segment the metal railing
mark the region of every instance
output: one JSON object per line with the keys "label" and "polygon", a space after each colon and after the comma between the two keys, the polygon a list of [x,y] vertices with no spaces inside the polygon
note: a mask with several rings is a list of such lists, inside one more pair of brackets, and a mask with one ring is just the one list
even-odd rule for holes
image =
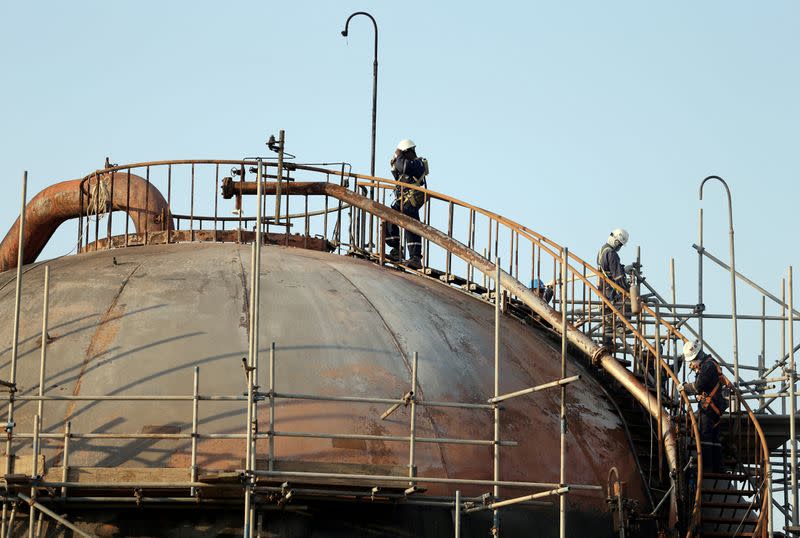
{"label": "metal railing", "polygon": [[[261,178],[269,189],[265,194],[285,201],[282,209],[276,202],[276,212],[261,218],[267,242],[303,241],[305,247],[311,237],[317,236],[329,250],[358,255],[386,264],[383,218],[367,218],[367,212],[308,187],[324,177],[324,182],[346,187],[356,193],[374,192],[374,200],[385,204],[388,192],[412,189],[424,192],[425,202],[421,221],[443,231],[488,261],[504,257],[508,274],[518,280],[530,278],[529,288],[543,297],[552,292],[552,307],[565,310],[569,323],[585,334],[604,343],[656,396],[660,409],[666,406],[687,437],[682,440],[684,458],[689,454],[688,445],[693,444],[697,454],[697,472],[702,475],[697,422],[689,400],[674,389],[679,381],[671,366],[677,363],[680,343],[688,339],[660,311],[658,304],[632,299],[630,293],[607,279],[593,266],[550,239],[500,215],[435,191],[345,171],[285,162],[278,173],[277,163],[247,159],[162,161],[109,167],[86,176],[81,186],[85,211],[78,225],[78,248],[82,251],[159,242],[190,241],[248,241],[248,227],[259,221],[246,195],[255,192],[254,181],[247,181],[248,174]],[[173,228],[167,215],[161,215],[161,229],[130,232],[130,219],[124,219],[124,228],[112,222],[111,208],[148,212],[148,203],[142,208],[131,207],[130,199],[113,192],[116,174],[125,174],[129,181],[135,171],[149,184],[158,183],[167,193],[167,202],[176,224]],[[498,298],[495,280],[485,273],[479,277],[473,264],[423,238],[425,266],[422,273],[495,302]],[[743,446],[753,447],[750,460],[741,462],[755,470],[755,476],[765,476],[766,444],[759,423],[736,387],[731,387],[734,405],[726,420],[737,421],[736,432]],[[175,182],[189,183],[191,195],[185,208],[171,196]],[[701,481],[697,479],[693,493],[692,529],[697,524],[701,502]],[[231,198],[235,204],[235,217],[221,216],[220,209]],[[650,474],[662,472],[660,443],[658,458],[651,458]],[[507,299],[512,311],[529,314],[513,295]],[[290,200],[301,199],[303,212],[290,213]],[[652,426],[659,440],[664,436],[661,421]],[[763,484],[759,489],[763,508],[768,498]],[[222,177],[221,167],[232,166],[229,178]],[[201,198],[198,193],[213,189],[213,196]],[[760,530],[767,511],[759,511]],[[612,289],[619,299],[608,299]],[[188,230],[183,230],[180,223],[188,223]],[[301,224],[303,229],[292,235]]]}

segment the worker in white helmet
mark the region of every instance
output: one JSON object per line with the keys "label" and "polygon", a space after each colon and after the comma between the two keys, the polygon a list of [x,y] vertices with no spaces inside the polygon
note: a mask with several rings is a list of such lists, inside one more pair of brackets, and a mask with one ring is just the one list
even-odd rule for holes
{"label": "worker in white helmet", "polygon": [[696,373],[695,383],[682,383],[677,386],[679,392],[695,396],[699,404],[698,415],[698,423],[701,441],[703,468],[705,472],[716,473],[723,473],[722,447],[719,428],[723,412],[727,407],[727,402],[723,394],[724,380],[720,364],[715,361],[711,356],[702,351],[700,341],[694,340],[685,343],[683,350],[684,361],[688,362],[690,369]]}
{"label": "worker in white helmet", "polygon": [[[624,289],[630,287],[625,273],[639,264],[633,264],[628,267],[624,266],[620,261],[619,250],[629,241],[629,235],[627,231],[621,228],[616,228],[610,234],[607,240],[598,252],[597,261],[598,266],[602,274],[608,279],[614,282]],[[613,300],[617,299],[619,295],[617,291],[610,287],[605,292],[606,296]]]}
{"label": "worker in white helmet", "polygon": [[[390,163],[393,176],[396,181],[413,186],[425,188],[427,175],[429,171],[427,160],[417,156],[414,142],[408,139],[399,141]],[[426,201],[425,192],[401,186],[397,186],[395,190],[395,200],[391,207],[414,219],[419,220],[419,211]],[[406,243],[408,247],[409,258],[406,265],[414,269],[422,269],[422,245],[420,236],[410,231],[406,231]],[[400,228],[392,223],[386,223],[386,243],[391,249],[388,255],[390,259],[401,261],[404,256],[401,250],[400,239]]]}
{"label": "worker in white helmet", "polygon": [[[616,228],[610,234],[607,240],[600,249],[597,256],[597,263],[601,274],[606,278],[599,281],[599,289],[608,299],[612,301],[620,312],[627,316],[622,294],[605,282],[612,281],[623,289],[629,289],[629,282],[626,274],[638,270],[641,264],[635,263],[625,267],[620,261],[619,250],[629,241],[629,235],[627,231],[621,228]],[[624,337],[624,326],[619,320],[615,320],[612,312],[603,305],[604,315],[603,331],[605,344],[611,344],[614,332]]]}

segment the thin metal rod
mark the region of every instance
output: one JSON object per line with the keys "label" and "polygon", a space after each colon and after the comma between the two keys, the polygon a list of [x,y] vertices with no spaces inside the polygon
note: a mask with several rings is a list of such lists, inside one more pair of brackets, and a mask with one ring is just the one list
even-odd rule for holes
{"label": "thin metal rod", "polygon": [[13,503],[12,510],[10,516],[7,533],[4,532],[3,535],[7,538],[12,538],[12,535],[17,508],[17,503]]}
{"label": "thin metal rod", "polygon": [[[34,480],[38,479],[39,440],[40,419],[39,415],[35,415],[33,423],[34,435],[32,446],[31,479]],[[29,510],[28,538],[34,538],[36,512],[35,509],[35,504],[31,503]],[[32,499],[36,499],[36,488],[32,486],[30,494]]]}
{"label": "thin metal rod", "polygon": [[[699,230],[698,235],[698,241],[700,249],[698,252],[698,305],[703,305],[703,256],[702,252],[703,246],[703,209],[699,208],[698,226]],[[704,324],[701,310],[698,322],[698,328],[699,340],[702,344],[704,341]]]}
{"label": "thin metal rod", "polygon": [[[199,367],[194,367],[193,380],[193,390],[192,413],[192,430],[191,453],[191,481],[193,482],[197,481],[197,450],[198,428],[198,413],[199,401],[198,397],[199,389]],[[193,487],[191,491],[191,496],[195,496],[197,492]]]}
{"label": "thin metal rod", "polygon": [[[409,456],[408,473],[409,478],[413,478],[416,474],[415,455],[416,425],[416,407],[415,398],[417,390],[418,352],[414,351],[412,356],[411,389],[410,414]],[[408,483],[412,487],[416,486],[416,482],[412,480]]]}
{"label": "thin metal rod", "polygon": [[[735,274],[738,278],[780,306],[787,307],[785,300],[779,298],[737,270]],[[708,250],[703,248],[702,245],[691,245],[700,255],[705,257],[712,261],[721,268],[727,271],[730,271],[730,266],[715,256],[711,254]],[[795,310],[795,316],[800,316],[800,311]],[[739,319],[743,319],[740,315]]]}
{"label": "thin metal rod", "polygon": [[488,508],[496,510],[496,509],[501,507],[524,502],[553,495],[559,495],[561,499],[564,499],[564,494],[570,492],[570,487],[567,486],[547,491],[516,498],[490,504]]}
{"label": "thin metal rod", "polygon": [[738,329],[737,310],[736,287],[735,250],[731,192],[725,180],[718,176],[707,176],[701,183],[699,194],[700,200],[703,201],[703,187],[706,182],[711,179],[716,179],[720,181],[724,187],[727,195],[728,205],[729,229],[730,274],[731,297],[732,307],[732,342],[735,384],[738,386],[740,380],[739,371],[738,344]]}
{"label": "thin metal rod", "polygon": [[271,342],[269,357],[269,376],[268,380],[269,400],[269,417],[268,442],[269,446],[268,467],[269,470],[274,470],[275,450],[275,440],[274,436],[275,422],[275,342]]}
{"label": "thin metal rod", "polygon": [[[281,203],[282,173],[283,171],[283,156],[284,134],[284,130],[279,130],[278,151],[278,161],[276,175],[277,176],[276,181],[277,181],[275,197],[275,211],[274,213],[276,222],[280,221]],[[259,198],[259,206],[261,203],[261,196],[259,192],[258,200]],[[259,173],[261,168],[260,159],[259,161]],[[260,186],[260,178],[258,181]],[[258,222],[260,222],[260,214],[259,218]]]}
{"label": "thin metal rod", "polygon": [[[24,238],[25,216],[26,198],[28,174],[26,170],[23,175],[21,205],[19,221],[19,229],[17,267],[15,287],[14,319],[12,341],[12,348],[10,362],[10,374],[8,380],[12,387],[16,386],[16,375],[19,341],[19,326],[22,279],[23,274],[22,270],[24,255]],[[14,456],[11,451],[12,446],[14,423],[15,390],[12,388],[9,393],[6,450],[6,474],[11,474]],[[5,504],[3,510],[5,514]]]}
{"label": "thin metal rod", "polygon": [[557,387],[574,382],[580,379],[581,375],[576,375],[561,379],[518,391],[502,395],[495,398],[491,398],[487,401],[490,403],[498,403],[516,397],[533,393],[549,388]]}
{"label": "thin metal rod", "polygon": [[[566,403],[566,384],[561,384],[560,395],[560,466],[559,483],[562,487],[549,493],[559,495],[559,538],[566,538],[566,496],[562,494],[568,492],[570,488],[566,487],[566,440],[567,426]],[[564,246],[563,253],[561,278],[562,320],[561,343],[561,379],[565,380],[567,371],[566,365],[567,361],[567,279],[569,259],[568,249]],[[509,499],[508,504],[513,501],[530,500],[536,497]]]}
{"label": "thin metal rod", "polygon": [[[39,379],[38,396],[44,397],[44,388],[48,334],[49,296],[49,266],[46,265],[44,269],[44,283],[43,300],[42,323],[40,354],[40,366]],[[41,398],[38,403],[37,412],[39,416],[43,418],[43,401]]]}
{"label": "thin metal rod", "polygon": [[789,321],[788,325],[789,347],[789,419],[790,433],[789,437],[790,445],[790,472],[792,507],[791,512],[792,524],[796,526],[800,520],[798,512],[798,491],[797,468],[796,408],[796,368],[794,346],[793,281],[793,268],[789,265],[788,274],[788,309]]}
{"label": "thin metal rod", "polygon": [[71,530],[80,536],[88,538],[94,538],[92,535],[85,532],[67,520],[41,504],[21,493],[17,493],[18,497],[29,504],[30,506],[35,507],[58,522]]}
{"label": "thin metal rod", "polygon": [[[499,397],[499,373],[500,351],[500,326],[502,295],[501,274],[501,261],[499,257],[496,258],[495,285],[495,304],[494,359],[494,374],[493,395],[495,399]],[[499,405],[495,403],[493,410],[493,426],[494,434],[493,457],[493,479],[496,484],[499,480],[500,454],[499,450],[500,426],[500,410]],[[495,508],[493,511],[493,536],[500,536],[500,515],[499,510]],[[496,502],[500,495],[499,485],[493,485],[493,498]]]}
{"label": "thin metal rod", "polygon": [[[657,397],[657,404],[659,408],[663,408],[662,401],[662,370],[661,366],[662,362],[661,351],[661,328],[660,305],[657,303],[655,307],[655,315],[656,319],[655,330],[655,362],[654,366],[655,374],[655,386]],[[661,421],[657,421],[658,445],[658,464],[659,478],[663,480],[663,468],[662,464],[663,454],[663,425]]]}
{"label": "thin metal rod", "polygon": [[[257,476],[263,476],[305,478],[339,478],[347,480],[361,480],[385,482],[408,482],[407,476],[336,473],[304,472],[296,471],[276,471],[256,470],[252,472]],[[464,479],[416,476],[415,481],[419,483],[433,483],[467,485],[486,486],[495,486],[529,488],[545,488],[552,489],[561,487],[556,483],[481,480],[477,479]],[[602,486],[587,484],[567,484],[571,490],[602,491]],[[97,484],[92,486],[96,488]]]}
{"label": "thin metal rod", "polygon": [[454,518],[454,538],[460,538],[461,534],[461,494],[460,490],[456,490],[455,495],[454,507],[455,511]]}
{"label": "thin metal rod", "polygon": [[[301,399],[336,402],[371,403],[388,404],[403,404],[407,402],[402,398],[388,398],[366,397],[344,396],[325,396],[310,394],[276,392],[274,396],[277,399]],[[449,402],[417,400],[417,405],[431,407],[448,407],[482,409],[492,409],[493,405],[479,403]]]}
{"label": "thin metal rod", "polygon": [[[68,482],[69,462],[69,455],[71,431],[71,421],[66,421],[63,440],[62,475],[62,482],[64,483]],[[67,497],[67,486],[61,486],[61,497]]]}

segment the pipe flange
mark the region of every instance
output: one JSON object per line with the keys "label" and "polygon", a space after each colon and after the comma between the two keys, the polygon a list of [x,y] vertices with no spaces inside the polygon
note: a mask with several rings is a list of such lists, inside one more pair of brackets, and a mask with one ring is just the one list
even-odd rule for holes
{"label": "pipe flange", "polygon": [[611,353],[609,349],[604,346],[600,346],[591,356],[591,362],[593,366],[599,367],[602,360],[604,356]]}

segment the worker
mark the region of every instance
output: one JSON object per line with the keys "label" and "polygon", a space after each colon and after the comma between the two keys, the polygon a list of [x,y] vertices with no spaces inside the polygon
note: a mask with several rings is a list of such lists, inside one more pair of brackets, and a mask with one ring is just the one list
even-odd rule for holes
{"label": "worker", "polygon": [[[606,242],[598,252],[597,261],[598,266],[601,272],[605,277],[624,289],[628,289],[629,283],[625,272],[631,272],[641,266],[637,263],[627,266],[622,265],[618,251],[628,242],[629,236],[627,231],[620,228],[615,228],[610,234]],[[620,296],[619,292],[612,287],[603,285],[601,289],[606,296],[613,301],[619,300]]]}
{"label": "worker", "polygon": [[[427,160],[417,156],[414,142],[408,139],[399,141],[390,163],[393,176],[398,182],[418,187],[426,187],[426,178],[429,171]],[[395,189],[395,199],[391,207],[396,210],[416,220],[420,220],[419,211],[426,201],[425,193],[418,190],[408,188],[398,185]],[[406,230],[406,243],[408,247],[409,258],[405,265],[413,269],[422,269],[422,245],[420,235]],[[386,243],[391,249],[387,258],[397,261],[402,261],[403,257],[400,242],[400,227],[391,223],[386,224]]]}
{"label": "worker", "polygon": [[[639,270],[641,265],[637,262],[625,267],[620,261],[619,250],[628,242],[629,236],[628,232],[621,228],[616,228],[610,234],[606,242],[599,251],[597,257],[598,268],[605,279],[601,279],[599,287],[602,294],[609,299],[622,314],[627,317],[623,295],[615,288],[607,284],[607,280],[615,283],[623,289],[629,289],[629,282],[626,273],[632,273]],[[603,309],[603,340],[606,345],[612,344],[614,334],[624,337],[625,331],[624,324],[614,318],[614,314],[605,304],[601,305]]]}
{"label": "worker", "polygon": [[695,396],[699,404],[698,415],[699,428],[701,443],[703,468],[706,472],[717,473],[723,472],[722,457],[722,447],[719,428],[723,412],[727,406],[723,391],[724,380],[720,365],[709,355],[702,351],[700,341],[694,340],[685,344],[683,350],[684,359],[695,373],[696,378],[694,383],[682,383],[677,386],[679,392]]}
{"label": "worker", "polygon": [[531,288],[534,293],[545,301],[545,303],[550,303],[554,295],[554,282],[549,283],[551,284],[546,284],[541,280],[537,278],[532,279],[532,284]]}

